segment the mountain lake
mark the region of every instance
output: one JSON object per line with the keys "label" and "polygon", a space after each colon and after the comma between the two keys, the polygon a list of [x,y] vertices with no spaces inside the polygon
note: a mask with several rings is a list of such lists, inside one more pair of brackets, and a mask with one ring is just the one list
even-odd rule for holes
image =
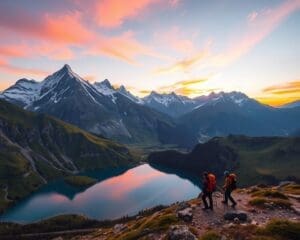
{"label": "mountain lake", "polygon": [[199,179],[179,173],[172,173],[166,170],[158,170],[148,164],[144,164],[130,169],[120,168],[102,171],[85,172],[83,175],[95,178],[99,181],[94,185],[84,189],[71,186],[66,183],[61,179],[49,183],[28,197],[20,201],[14,206],[7,210],[4,214],[0,216],[0,221],[4,221],[24,223],[29,223],[54,216],[64,214],[79,214],[84,215],[90,218],[102,220],[107,219],[113,219],[128,215],[132,215],[137,214],[140,210],[153,207],[159,205],[168,205],[175,202],[186,200],[197,197],[200,191]]}

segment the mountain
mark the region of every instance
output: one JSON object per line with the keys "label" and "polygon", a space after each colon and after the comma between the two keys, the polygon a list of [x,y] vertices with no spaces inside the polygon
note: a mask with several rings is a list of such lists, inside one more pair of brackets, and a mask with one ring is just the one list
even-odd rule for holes
{"label": "mountain", "polygon": [[73,72],[69,65],[64,65],[63,68],[46,78],[41,82],[24,82],[31,87],[20,87],[20,80],[13,86],[3,92],[1,98],[17,104],[28,110],[41,113],[46,113],[67,122],[75,125],[90,132],[127,143],[144,142],[158,143],[167,139],[169,137],[164,135],[164,129],[168,129],[173,127],[173,121],[167,116],[143,105],[122,86],[118,91],[112,87],[108,80],[98,83],[91,84],[83,79]]}
{"label": "mountain", "polygon": [[192,99],[172,93],[168,94],[161,94],[154,92],[141,99],[133,95],[123,86],[117,89],[113,87],[107,79],[101,82],[89,83],[73,72],[69,65],[64,65],[61,69],[39,82],[32,80],[22,79],[0,94],[1,98],[34,112],[46,113],[90,132],[125,143],[154,144],[175,144],[189,148],[199,142],[204,142],[216,136],[226,136],[230,134],[239,134],[251,136],[287,136],[292,134],[300,128],[300,108],[274,108],[270,106],[264,105],[240,92],[227,92],[212,93],[207,96],[200,96]]}
{"label": "mountain", "polygon": [[240,186],[250,185],[260,183],[275,183],[285,179],[300,180],[300,167],[299,163],[300,155],[300,138],[268,137],[258,137],[234,136],[232,135],[227,137],[216,137],[203,144],[197,144],[190,153],[182,153],[174,150],[170,151],[155,152],[149,155],[148,160],[155,168],[166,167],[175,170],[184,170],[198,176],[204,171],[214,172],[218,177],[222,177],[224,171],[227,170],[237,172],[239,185]]}
{"label": "mountain", "polygon": [[280,107],[283,108],[291,108],[300,107],[300,100],[298,100],[284,105],[282,106]]}
{"label": "mountain", "polygon": [[0,100],[0,196],[0,209],[8,203],[5,199],[4,188],[8,199],[12,201],[15,201],[25,196],[47,182],[50,179],[56,178],[68,174],[73,174],[82,171],[92,169],[101,169],[122,166],[126,166],[135,162],[128,149],[121,145],[108,140],[90,134],[76,127],[56,119],[43,114],[38,114],[26,111],[6,101]]}
{"label": "mountain", "polygon": [[172,117],[177,117],[186,113],[190,111],[195,107],[198,105],[198,101],[196,101],[187,97],[178,95],[173,92],[169,94],[161,94],[157,93],[153,90],[150,94],[142,99],[145,105],[150,107],[160,112],[167,114]]}
{"label": "mountain", "polygon": [[287,136],[292,132],[300,128],[300,123],[298,120],[300,117],[300,109],[280,109],[261,104],[255,100],[248,97],[245,94],[237,92],[226,93],[222,92],[217,94],[211,94],[208,101],[186,114],[180,117],[178,121],[179,127],[177,128],[183,128],[190,133],[194,133],[199,142],[203,142],[215,136],[226,136],[230,134],[254,136]]}

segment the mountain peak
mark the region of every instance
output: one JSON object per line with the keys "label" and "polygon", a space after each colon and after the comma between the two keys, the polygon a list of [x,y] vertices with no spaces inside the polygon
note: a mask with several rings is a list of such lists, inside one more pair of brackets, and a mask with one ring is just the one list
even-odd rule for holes
{"label": "mountain peak", "polygon": [[72,71],[71,67],[69,66],[71,65],[65,64],[64,64],[62,68],[64,70],[68,71]]}

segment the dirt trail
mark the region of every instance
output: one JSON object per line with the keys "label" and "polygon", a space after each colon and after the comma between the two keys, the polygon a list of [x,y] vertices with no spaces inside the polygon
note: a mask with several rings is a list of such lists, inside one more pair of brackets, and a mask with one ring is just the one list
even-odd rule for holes
{"label": "dirt trail", "polygon": [[[197,229],[200,235],[208,230],[208,229],[222,227],[230,222],[225,221],[223,217],[226,212],[231,211],[243,211],[247,213],[249,219],[255,224],[259,225],[263,225],[271,219],[273,218],[288,219],[298,221],[300,221],[300,215],[293,210],[285,209],[268,210],[266,209],[263,210],[255,207],[249,206],[248,203],[251,197],[249,194],[241,192],[232,194],[234,198],[237,202],[237,207],[233,208],[229,205],[225,205],[222,203],[223,197],[221,193],[215,193],[213,198],[214,202],[214,211],[209,210],[203,211],[202,206],[200,199],[198,201],[200,204],[193,210],[193,214],[194,218],[190,225]],[[290,199],[294,208],[300,208],[300,204],[297,200]]]}

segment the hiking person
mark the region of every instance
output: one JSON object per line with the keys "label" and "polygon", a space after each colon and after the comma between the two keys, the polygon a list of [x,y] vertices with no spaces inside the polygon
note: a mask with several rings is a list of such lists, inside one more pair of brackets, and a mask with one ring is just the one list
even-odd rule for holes
{"label": "hiking person", "polygon": [[232,207],[234,207],[238,204],[236,202],[231,195],[232,191],[236,189],[236,175],[233,173],[229,173],[229,171],[225,171],[224,173],[225,179],[225,183],[223,187],[224,191],[224,199],[221,203],[228,204],[228,200],[230,200],[232,204]]}
{"label": "hiking person", "polygon": [[[203,186],[202,195],[202,199],[204,206],[203,210],[205,210],[209,209],[213,210],[213,203],[212,194],[216,187],[216,179],[214,174],[205,172],[203,174]],[[209,206],[207,202],[207,201],[207,197],[209,200]]]}

